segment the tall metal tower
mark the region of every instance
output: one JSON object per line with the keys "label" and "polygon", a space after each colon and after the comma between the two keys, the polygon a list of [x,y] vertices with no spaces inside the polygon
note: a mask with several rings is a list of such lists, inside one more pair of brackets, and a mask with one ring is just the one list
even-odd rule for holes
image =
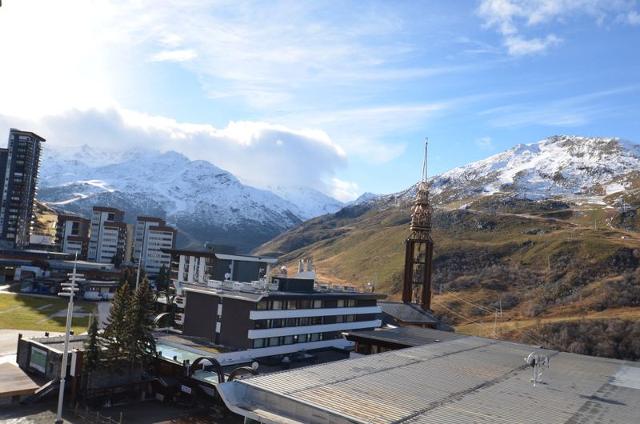
{"label": "tall metal tower", "polygon": [[422,171],[422,177],[417,186],[416,197],[411,212],[411,223],[410,227],[411,233],[405,242],[405,263],[402,299],[404,303],[419,303],[423,309],[429,310],[431,303],[431,289],[433,242],[431,236],[431,227],[432,209],[429,199],[429,187],[427,183],[427,164],[428,140],[425,140],[425,153]]}

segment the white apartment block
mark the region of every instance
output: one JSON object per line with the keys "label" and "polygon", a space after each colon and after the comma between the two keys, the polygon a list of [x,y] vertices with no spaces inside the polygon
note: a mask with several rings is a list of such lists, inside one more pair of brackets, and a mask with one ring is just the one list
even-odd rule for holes
{"label": "white apartment block", "polygon": [[94,206],[91,221],[91,232],[88,253],[88,260],[98,262],[111,263],[115,255],[120,255],[120,259],[124,260],[127,238],[127,225],[123,222],[124,212],[114,208]]}
{"label": "white apartment block", "polygon": [[171,254],[164,251],[175,247],[176,231],[173,227],[167,226],[165,221],[160,218],[145,216],[138,216],[135,227],[133,250],[133,260],[137,263],[141,261],[140,265],[150,277],[156,276],[163,265],[168,272],[169,271],[171,262]]}

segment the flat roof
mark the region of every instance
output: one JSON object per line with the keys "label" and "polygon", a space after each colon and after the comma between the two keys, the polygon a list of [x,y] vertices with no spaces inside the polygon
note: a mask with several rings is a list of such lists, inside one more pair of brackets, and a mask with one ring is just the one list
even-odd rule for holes
{"label": "flat roof", "polygon": [[[218,387],[223,400],[232,411],[264,423],[371,423],[375,424],[398,423],[546,423],[637,423],[640,413],[640,363],[608,359],[540,349],[526,345],[475,337],[464,337],[458,339],[358,358],[224,383]],[[541,381],[534,387],[531,380],[532,370],[523,360],[533,351],[550,356],[550,368],[543,370]]]}
{"label": "flat roof", "polygon": [[0,363],[0,376],[3,376],[0,380],[0,397],[21,396],[33,394],[41,386],[34,379],[18,367],[9,363]]}
{"label": "flat roof", "polygon": [[254,302],[258,302],[263,299],[274,297],[279,298],[314,298],[318,299],[327,298],[350,298],[381,299],[387,296],[385,295],[376,293],[366,292],[330,291],[296,292],[274,291],[262,291],[236,290],[224,288],[216,288],[195,284],[183,284],[183,291],[192,292],[216,296],[249,301]]}
{"label": "flat roof", "polygon": [[399,345],[406,347],[412,347],[458,339],[468,336],[452,332],[424,328],[408,327],[398,327],[396,328],[382,328],[374,330],[354,331],[348,332],[346,336],[347,340],[366,342],[366,341],[388,343],[388,344]]}
{"label": "flat roof", "polygon": [[268,257],[257,256],[245,255],[237,255],[229,254],[215,253],[215,257],[219,259],[225,260],[229,260],[251,262],[263,262],[272,264],[277,263],[278,260],[276,258]]}
{"label": "flat roof", "polygon": [[379,303],[383,313],[388,315],[394,319],[401,322],[411,324],[438,324],[439,320],[429,311],[423,310],[419,305],[411,303],[395,302],[384,301]]}
{"label": "flat roof", "polygon": [[107,212],[111,212],[120,214],[124,215],[124,211],[121,210],[113,207],[105,206],[99,206],[97,205],[92,207],[93,212],[94,211]]}
{"label": "flat roof", "polygon": [[[64,336],[52,336],[48,337],[41,337],[24,339],[37,344],[41,345],[46,348],[57,353],[62,354],[64,350]],[[85,334],[81,335],[74,335],[70,336],[69,341],[69,351],[76,349],[84,352],[84,342],[88,339],[88,335]]]}
{"label": "flat roof", "polygon": [[46,139],[33,132],[29,131],[26,131],[14,128],[10,128],[10,133],[19,133],[31,136],[37,139],[38,139],[38,141],[44,142],[47,140]]}

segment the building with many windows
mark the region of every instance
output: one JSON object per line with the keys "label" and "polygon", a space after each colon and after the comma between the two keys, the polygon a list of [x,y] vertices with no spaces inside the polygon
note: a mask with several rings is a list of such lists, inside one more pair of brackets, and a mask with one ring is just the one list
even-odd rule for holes
{"label": "building with many windows", "polygon": [[305,272],[293,277],[280,276],[251,282],[223,281],[211,280],[206,284],[183,284],[184,298],[184,314],[183,335],[203,338],[226,347],[247,350],[252,357],[264,357],[317,349],[336,348],[342,349],[351,347],[353,343],[342,338],[343,331],[361,329],[373,329],[382,325],[377,316],[381,311],[376,302],[385,295],[370,293],[361,293],[350,287],[332,288],[316,284],[312,272]]}
{"label": "building with many windows", "polygon": [[244,255],[237,255],[218,253],[210,249],[165,249],[162,251],[171,256],[170,267],[171,278],[175,287],[180,291],[182,284],[207,284],[209,280],[254,281],[266,276],[278,259],[268,257]]}
{"label": "building with many windows", "polygon": [[171,259],[171,254],[166,252],[167,249],[174,249],[176,241],[176,232],[175,228],[168,226],[163,219],[155,217],[144,216],[140,216],[136,219],[132,258],[135,263],[141,262],[141,266],[150,277],[156,276],[163,265],[169,271]]}
{"label": "building with many windows", "polygon": [[0,205],[0,239],[6,247],[14,247],[23,248],[29,245],[33,216],[33,208],[35,196],[41,149],[41,144],[45,139],[32,132],[18,130],[11,128],[9,136],[8,149],[0,149],[0,192],[2,193]]}
{"label": "building with many windows", "polygon": [[98,206],[94,206],[91,221],[91,230],[88,253],[88,260],[98,262],[114,262],[114,257],[118,256],[120,260],[124,262],[127,239],[127,224],[123,222],[124,216],[124,212],[115,208]]}
{"label": "building with many windows", "polygon": [[59,250],[64,253],[78,254],[78,259],[86,259],[88,253],[90,220],[74,215],[62,214],[58,215],[56,229],[56,244]]}

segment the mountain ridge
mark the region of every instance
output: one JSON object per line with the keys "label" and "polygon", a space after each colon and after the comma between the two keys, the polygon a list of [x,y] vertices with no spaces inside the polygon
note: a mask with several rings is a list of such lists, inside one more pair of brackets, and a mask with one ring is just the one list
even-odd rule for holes
{"label": "mountain ridge", "polygon": [[[433,309],[441,318],[467,333],[495,337],[494,328],[505,330],[504,335],[516,339],[535,329],[540,320],[554,322],[617,316],[640,319],[640,292],[638,284],[640,261],[640,186],[637,145],[614,139],[592,139],[584,146],[573,146],[581,138],[550,140],[563,146],[571,156],[539,157],[549,146],[515,147],[478,163],[472,163],[430,179],[434,209],[432,227],[434,246],[433,271]],[[320,280],[327,283],[365,287],[370,283],[393,299],[399,298],[403,277],[404,243],[409,234],[410,213],[415,191],[413,186],[402,191],[346,206],[336,213],[315,218],[284,232],[256,249],[253,253],[277,255],[285,263],[294,265],[299,258],[312,257]],[[561,165],[565,180],[559,188],[547,171]],[[504,311],[496,324],[493,311],[499,308]],[[495,191],[484,189],[506,181]],[[519,168],[505,168],[504,164],[515,164]],[[524,169],[515,182],[510,179]]]}
{"label": "mountain ridge", "polygon": [[[133,150],[122,152],[103,152],[84,145],[77,148],[64,151],[46,150],[42,160],[40,185],[37,198],[51,207],[88,216],[93,205],[102,204],[124,209],[127,221],[132,222],[137,215],[148,214],[163,217],[179,229],[179,244],[183,246],[201,245],[205,241],[234,246],[246,251],[310,217],[319,209],[336,210],[340,203],[317,191],[309,189],[306,200],[312,205],[297,205],[268,190],[260,189],[243,184],[237,177],[207,161],[190,159],[174,151]],[[295,188],[300,194],[304,188]],[[299,193],[297,199],[305,200]]]}

